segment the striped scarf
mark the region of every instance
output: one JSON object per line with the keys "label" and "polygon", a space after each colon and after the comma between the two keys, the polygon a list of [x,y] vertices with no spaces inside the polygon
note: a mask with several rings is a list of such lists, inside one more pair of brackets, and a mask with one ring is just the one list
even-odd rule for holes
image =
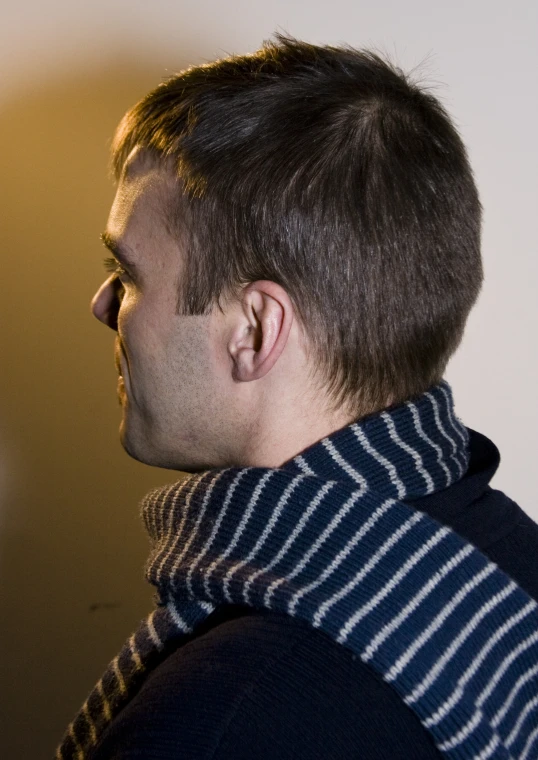
{"label": "striped scarf", "polygon": [[384,678],[416,714],[442,754],[451,758],[538,759],[538,604],[506,574],[457,533],[404,502],[447,488],[464,476],[469,464],[469,432],[454,413],[452,389],[445,380],[415,399],[359,420],[323,439],[278,468],[249,467],[208,470],[151,492],[142,503],[142,514],[152,542],[146,577],[158,589],[157,607],[132,636],[108,668],[69,727],[56,756],[58,760],[89,758],[104,729],[139,689],[144,677],[168,654],[194,636],[197,626],[216,608],[230,603],[270,609],[303,619],[349,649]]}

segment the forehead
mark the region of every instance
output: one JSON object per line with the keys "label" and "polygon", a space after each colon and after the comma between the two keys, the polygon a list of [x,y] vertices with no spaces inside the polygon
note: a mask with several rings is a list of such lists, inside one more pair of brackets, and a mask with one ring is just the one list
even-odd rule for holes
{"label": "forehead", "polygon": [[130,249],[136,251],[152,241],[160,249],[164,241],[173,242],[169,224],[170,210],[173,197],[180,191],[171,171],[153,161],[144,160],[136,156],[127,160],[125,168],[119,180],[115,197],[111,208],[107,225],[107,233],[113,239],[128,245]]}

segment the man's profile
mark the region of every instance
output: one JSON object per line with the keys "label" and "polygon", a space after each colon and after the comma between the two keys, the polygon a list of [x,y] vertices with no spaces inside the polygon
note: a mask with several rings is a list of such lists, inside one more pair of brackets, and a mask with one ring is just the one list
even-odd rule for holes
{"label": "man's profile", "polygon": [[91,303],[94,316],[116,332],[115,350],[121,418],[120,437],[125,450],[140,462],[190,473],[184,480],[154,490],[142,501],[142,515],[153,546],[145,570],[157,593],[157,607],[127,641],[68,728],[56,758],[120,759],[329,758],[538,758],[538,575],[533,555],[538,547],[538,527],[513,500],[488,485],[501,461],[495,444],[457,418],[451,387],[443,377],[482,286],[481,206],[466,150],[445,109],[434,96],[376,53],[345,47],[316,46],[279,34],[255,53],[188,68],[152,91],[123,117],[112,144],[118,190],[102,238],[111,253],[108,276]]}

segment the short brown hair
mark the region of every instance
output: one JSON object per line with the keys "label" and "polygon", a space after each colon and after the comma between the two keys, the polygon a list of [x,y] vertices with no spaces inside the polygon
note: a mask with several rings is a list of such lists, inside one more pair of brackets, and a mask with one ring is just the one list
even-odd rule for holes
{"label": "short brown hair", "polygon": [[179,286],[178,311],[185,314],[207,314],[224,295],[237,293],[241,286],[262,278],[277,282],[288,292],[308,341],[314,375],[327,393],[332,409],[341,408],[359,416],[399,403],[419,395],[441,380],[449,359],[461,342],[467,317],[478,296],[484,278],[480,252],[481,206],[465,148],[444,107],[431,93],[377,53],[348,47],[316,46],[276,32],[276,41],[265,41],[259,51],[187,68],[153,90],[123,117],[113,141],[113,163],[118,177],[131,150],[136,146],[172,164],[183,185],[177,199],[174,230],[185,238],[185,277]]}

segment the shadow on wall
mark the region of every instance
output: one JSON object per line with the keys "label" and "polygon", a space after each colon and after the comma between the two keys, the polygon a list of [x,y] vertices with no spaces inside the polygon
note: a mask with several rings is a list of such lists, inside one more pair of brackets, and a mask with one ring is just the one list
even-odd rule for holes
{"label": "shadow on wall", "polygon": [[106,253],[99,240],[115,190],[108,172],[109,147],[114,128],[126,109],[162,80],[163,71],[121,60],[108,65],[95,75],[78,77],[34,91],[24,91],[18,99],[0,105],[1,201],[1,272],[0,323],[2,368],[0,372],[0,551],[2,591],[2,717],[5,723],[0,732],[0,756],[7,758],[49,760],[64,730],[120,645],[152,608],[152,591],[142,574],[149,547],[139,517],[137,504],[150,487],[177,479],[177,473],[146,467],[128,458],[118,441],[119,413],[113,357],[113,334],[90,316],[89,301],[104,275],[100,260]]}

